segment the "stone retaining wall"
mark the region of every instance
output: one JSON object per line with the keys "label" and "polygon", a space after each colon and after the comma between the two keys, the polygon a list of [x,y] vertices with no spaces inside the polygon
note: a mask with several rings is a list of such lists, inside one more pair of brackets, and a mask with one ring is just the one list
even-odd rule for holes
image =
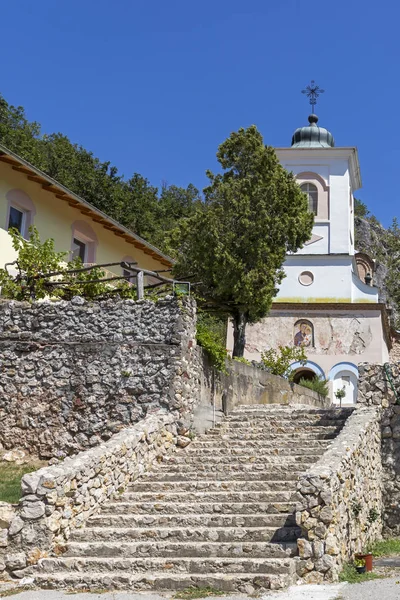
{"label": "stone retaining wall", "polygon": [[196,312],[195,302],[190,299],[178,300],[170,296],[155,303],[148,301],[112,300],[90,303],[78,297],[71,301],[26,303],[7,301],[0,301],[0,443],[5,449],[20,448],[44,458],[70,455],[86,448],[93,447],[110,438],[112,434],[139,421],[152,412],[161,408],[178,412],[182,420],[190,419],[199,396],[200,365],[195,346]]}
{"label": "stone retaining wall", "polygon": [[331,401],[329,397],[324,397],[305,387],[296,384],[292,384],[282,377],[270,374],[265,370],[253,367],[232,359],[227,366],[227,373],[217,373],[215,379],[215,391],[217,400],[222,404],[222,397],[224,397],[228,412],[239,404],[249,405],[254,404],[300,404],[324,408],[331,406]]}
{"label": "stone retaining wall", "polygon": [[382,529],[382,478],[380,420],[380,409],[375,407],[361,407],[356,409],[348,419],[342,431],[319,461],[311,467],[298,483],[298,492],[299,496],[296,517],[298,525],[302,527],[303,537],[298,540],[299,558],[297,566],[298,574],[308,583],[319,583],[323,581],[336,581],[343,563],[352,559],[355,552],[365,551],[369,542],[380,538]]}
{"label": "stone retaining wall", "polygon": [[184,446],[190,443],[189,437],[179,436],[175,417],[172,413],[166,414],[160,411],[141,422],[114,435],[112,439],[96,447],[66,459],[58,465],[43,468],[22,478],[22,498],[18,507],[3,504],[0,508],[0,572],[6,570],[18,576],[18,571],[46,556],[51,552],[62,553],[66,541],[74,528],[82,526],[89,517],[98,511],[102,503],[124,491],[130,482],[136,479],[149,469],[153,463],[176,449],[176,444]]}
{"label": "stone retaining wall", "polygon": [[[384,508],[383,516],[384,520],[384,536],[400,536],[400,406],[397,402],[396,397],[387,379],[383,365],[379,364],[360,364],[359,369],[359,381],[358,402],[363,405],[382,407],[381,427],[382,433],[382,454],[383,474]],[[400,402],[400,362],[389,364],[393,384]]]}

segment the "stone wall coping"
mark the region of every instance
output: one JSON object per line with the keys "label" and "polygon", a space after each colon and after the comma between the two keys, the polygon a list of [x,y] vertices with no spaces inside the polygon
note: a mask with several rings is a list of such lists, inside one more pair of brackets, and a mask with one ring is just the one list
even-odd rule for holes
{"label": "stone wall coping", "polygon": [[134,449],[145,435],[147,436],[167,425],[176,422],[176,417],[173,413],[169,413],[159,410],[144,419],[135,425],[117,433],[109,440],[94,448],[80,452],[74,456],[65,458],[60,464],[44,467],[34,472],[24,475],[21,481],[22,495],[34,494],[38,496],[44,496],[66,481],[84,476],[88,469],[94,468],[123,449]]}
{"label": "stone wall coping", "polygon": [[318,478],[322,480],[331,479],[333,473],[336,473],[341,467],[344,462],[347,462],[352,455],[357,449],[361,440],[365,435],[371,426],[375,424],[380,416],[380,412],[379,408],[371,406],[366,407],[361,406],[356,408],[347,420],[342,430],[334,440],[332,444],[324,453],[319,460],[310,467],[307,472],[302,475],[301,479],[305,479]]}

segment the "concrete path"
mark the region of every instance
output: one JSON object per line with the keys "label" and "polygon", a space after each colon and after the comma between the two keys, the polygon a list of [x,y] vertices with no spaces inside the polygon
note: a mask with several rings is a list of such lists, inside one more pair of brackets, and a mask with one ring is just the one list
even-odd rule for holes
{"label": "concrete path", "polygon": [[[346,584],[294,586],[282,592],[271,592],[261,596],[260,600],[375,600],[379,598],[383,600],[400,600],[400,578],[395,578],[376,580],[363,583],[350,585]],[[172,598],[172,594],[162,594],[118,592],[96,593],[66,593],[62,591],[50,590],[29,590],[13,594],[10,600],[166,600]],[[206,598],[208,600],[255,600],[241,593],[236,595]],[[0,599],[2,596],[2,592],[0,587]]]}
{"label": "concrete path", "polygon": [[339,596],[340,599],[347,600],[375,600],[379,599],[384,600],[399,600],[400,596],[400,577],[394,578],[368,581],[360,584],[347,585],[343,590]]}
{"label": "concrete path", "polygon": [[[159,594],[119,592],[97,593],[78,593],[74,594],[53,590],[28,590],[11,596],[11,600],[166,600],[172,598],[172,594],[159,595]],[[261,596],[260,600],[335,600],[341,596],[342,591],[346,584],[339,584],[337,585],[320,585],[294,586],[282,592],[271,592]],[[254,598],[241,594],[228,596],[208,597],[207,600],[254,600]]]}

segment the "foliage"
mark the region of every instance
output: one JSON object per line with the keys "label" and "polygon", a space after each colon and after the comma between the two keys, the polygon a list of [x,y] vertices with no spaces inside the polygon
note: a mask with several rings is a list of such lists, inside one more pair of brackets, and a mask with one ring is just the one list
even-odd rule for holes
{"label": "foliage", "polygon": [[371,524],[378,520],[380,516],[380,514],[375,508],[371,508],[369,512],[367,518],[369,523]]}
{"label": "foliage", "polygon": [[353,514],[354,514],[356,518],[358,518],[362,510],[362,506],[361,503],[357,502],[353,502],[352,505]]}
{"label": "foliage", "polygon": [[227,331],[227,317],[224,315],[212,313],[201,309],[198,310],[197,321],[198,325],[200,324],[204,326],[213,333],[218,341],[224,348],[226,347]]}
{"label": "foliage", "polygon": [[197,333],[196,338],[199,345],[203,347],[210,359],[212,365],[219,371],[226,372],[226,359],[228,358],[227,351],[224,344],[222,344],[218,333],[209,328],[206,323],[200,321],[197,325]]}
{"label": "foliage", "polygon": [[308,379],[302,378],[299,381],[299,385],[300,385],[316,392],[322,396],[327,397],[329,393],[328,385],[328,381],[322,376],[317,376],[312,379]]}
{"label": "foliage", "polygon": [[42,134],[40,124],[36,122],[29,122],[22,107],[15,107],[9,104],[0,95],[0,137],[1,143],[92,204],[152,243],[165,250],[169,230],[175,226],[176,220],[190,215],[201,201],[199,192],[192,184],[185,188],[163,184],[161,191],[150,184],[148,180],[138,173],[132,174],[127,180],[118,173],[118,169],[107,161],[101,161],[85,148],[71,142],[68,137],[60,133]]}
{"label": "foliage", "polygon": [[210,185],[204,189],[205,205],[195,207],[193,215],[180,221],[178,227],[171,237],[171,244],[175,247],[178,260],[174,270],[175,276],[200,282],[197,288],[208,304],[232,316],[234,328],[234,356],[243,356],[246,323],[259,321],[267,314],[284,276],[282,266],[287,252],[295,252],[310,237],[314,218],[308,210],[307,198],[301,191],[292,174],[287,172],[280,164],[273,148],[264,145],[262,137],[255,126],[233,133],[219,147],[217,157],[224,173],[215,175],[208,170]]}
{"label": "foliage", "polygon": [[181,600],[194,600],[198,598],[202,598],[212,596],[220,596],[225,595],[224,591],[211,587],[203,587],[205,588],[197,587],[189,587],[179,591],[173,596],[174,599]]}
{"label": "foliage", "polygon": [[270,373],[287,378],[289,381],[293,380],[295,373],[290,368],[291,364],[298,362],[303,365],[306,363],[307,359],[305,352],[304,347],[285,346],[279,346],[277,350],[272,348],[272,349],[267,350],[261,354],[261,361],[264,366]]}
{"label": "foliage", "polygon": [[241,363],[251,366],[252,363],[250,361],[243,357],[234,357],[234,360]]}
{"label": "foliage", "polygon": [[345,387],[343,385],[343,387],[338,389],[335,393],[334,395],[338,400],[342,400],[346,395]]}
{"label": "foliage", "polygon": [[357,559],[355,559],[353,564],[354,564],[355,567],[362,567],[366,565],[366,563],[365,559],[359,558]]}
{"label": "foliage", "polygon": [[359,200],[355,198],[354,199],[354,214],[356,217],[367,218],[370,214],[370,212],[366,204]]}
{"label": "foliage", "polygon": [[45,463],[37,461],[32,461],[26,464],[20,465],[11,462],[1,461],[0,464],[0,502],[5,502],[14,503],[18,502],[21,496],[21,478],[26,474],[41,468]]}
{"label": "foliage", "polygon": [[359,574],[356,570],[354,564],[349,563],[344,565],[342,570],[339,576],[339,582],[347,582],[352,584],[357,583],[362,583],[362,582],[381,578],[381,576],[373,572],[367,572]]}
{"label": "foliage", "polygon": [[41,299],[48,295],[49,291],[47,284],[48,278],[39,277],[42,274],[58,271],[62,268],[61,266],[67,255],[67,252],[56,252],[54,248],[54,240],[48,239],[42,243],[36,228],[30,226],[30,238],[25,240],[17,230],[9,230],[11,237],[14,250],[18,252],[18,268],[22,276],[16,278],[10,275],[5,268],[0,269],[0,280],[1,292],[4,297],[17,300],[28,300],[33,297],[36,299]]}
{"label": "foliage", "polygon": [[[1,295],[6,298],[20,300],[42,299],[48,296],[69,300],[74,296],[81,296],[87,299],[92,300],[117,294],[123,298],[136,298],[136,290],[125,281],[121,279],[112,286],[106,281],[98,281],[105,278],[105,273],[99,266],[87,271],[75,272],[69,272],[83,268],[81,258],[65,263],[67,252],[56,252],[54,248],[54,239],[49,239],[41,243],[37,228],[30,227],[30,239],[26,239],[16,230],[10,230],[13,247],[18,252],[17,265],[18,276],[10,275],[6,268],[0,269],[0,277]],[[43,276],[50,273],[59,273],[53,277]]]}
{"label": "foliage", "polygon": [[389,538],[379,541],[375,542],[368,547],[368,551],[372,553],[376,557],[396,555],[400,555],[400,538]]}

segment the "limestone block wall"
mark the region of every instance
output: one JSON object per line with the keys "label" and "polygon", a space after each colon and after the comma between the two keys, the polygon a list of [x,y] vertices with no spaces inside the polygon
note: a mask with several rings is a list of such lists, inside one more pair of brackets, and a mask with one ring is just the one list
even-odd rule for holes
{"label": "limestone block wall", "polygon": [[383,515],[385,536],[400,536],[400,362],[389,364],[392,381],[399,400],[397,400],[386,375],[383,365],[379,364],[359,364],[359,382],[358,403],[362,405],[381,407],[382,411],[381,418],[382,450],[384,507]]}
{"label": "limestone block wall", "polygon": [[[18,570],[37,563],[39,559],[47,556],[52,552],[61,553],[72,529],[82,526],[89,517],[98,511],[102,503],[108,499],[117,497],[130,483],[147,471],[156,460],[174,451],[183,438],[178,435],[176,419],[172,413],[165,413],[161,410],[138,423],[116,434],[108,441],[65,460],[57,465],[45,467],[22,478],[22,498],[17,508],[9,505],[0,506],[0,573],[6,571],[18,574]],[[185,445],[191,442],[185,438]]]}
{"label": "limestone block wall", "polygon": [[365,551],[369,542],[381,537],[382,525],[381,517],[383,508],[382,491],[381,438],[380,429],[380,409],[375,407],[360,407],[349,417],[342,431],[319,461],[311,467],[298,483],[298,502],[296,516],[297,523],[303,529],[303,536],[298,540],[299,558],[297,566],[298,575],[308,583],[319,583],[323,581],[336,581],[343,563],[352,559],[355,552]]}
{"label": "limestone block wall", "polygon": [[182,421],[192,418],[193,408],[199,396],[200,360],[195,343],[196,313],[195,303],[190,299],[178,300],[170,296],[155,303],[148,301],[111,300],[90,303],[76,296],[72,301],[24,303],[0,300],[0,442],[6,449],[22,448],[43,458],[69,455],[94,446],[110,438],[112,434],[139,421],[159,408],[176,411]]}

